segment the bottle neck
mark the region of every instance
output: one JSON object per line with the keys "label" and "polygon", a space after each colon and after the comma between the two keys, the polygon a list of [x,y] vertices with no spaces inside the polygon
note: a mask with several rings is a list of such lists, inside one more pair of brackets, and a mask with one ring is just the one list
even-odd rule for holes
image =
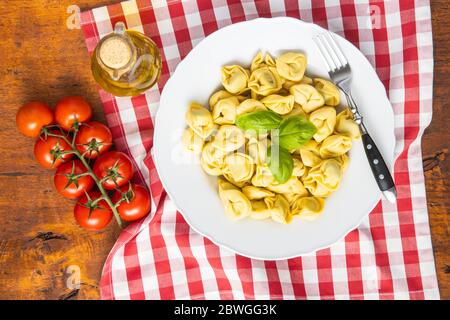
{"label": "bottle neck", "polygon": [[134,62],[136,59],[136,51],[134,46],[126,33],[119,34],[115,33],[107,36],[100,42],[96,51],[97,53],[97,59],[101,67],[110,75],[113,80],[118,80],[123,75],[132,69]]}

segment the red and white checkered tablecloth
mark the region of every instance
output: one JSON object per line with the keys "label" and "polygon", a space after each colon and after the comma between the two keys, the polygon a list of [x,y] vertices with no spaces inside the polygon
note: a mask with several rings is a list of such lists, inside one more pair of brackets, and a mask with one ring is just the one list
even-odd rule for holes
{"label": "red and white checkered tablecloth", "polygon": [[[93,51],[99,39],[111,32],[116,22],[124,21],[129,28],[142,32],[151,37],[160,48],[163,60],[162,77],[157,85],[142,96],[117,98],[100,90],[106,117],[115,139],[116,147],[130,154],[139,170],[136,178],[150,187],[153,203],[152,212],[147,218],[129,226],[121,234],[106,261],[101,281],[101,295],[103,299],[367,299],[439,299],[427,210],[421,155],[421,135],[432,119],[433,52],[429,1],[423,0],[409,1],[335,0],[171,0],[133,0],[91,10],[81,13],[82,28],[89,53]],[[359,227],[333,246],[310,255],[282,261],[259,261],[240,256],[217,246],[191,229],[163,190],[149,152],[152,146],[153,121],[163,86],[182,58],[206,36],[224,26],[251,18],[289,16],[318,24],[345,37],[359,48],[375,68],[387,91],[395,113],[396,158],[394,175],[399,198],[395,205],[382,200]]]}

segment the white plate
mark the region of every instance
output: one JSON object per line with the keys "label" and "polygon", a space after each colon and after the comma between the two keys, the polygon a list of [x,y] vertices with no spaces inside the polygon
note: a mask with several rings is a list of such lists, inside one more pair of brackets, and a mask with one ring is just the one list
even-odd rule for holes
{"label": "white plate", "polygon": [[[272,260],[289,258],[309,253],[333,244],[359,225],[361,221],[375,206],[381,195],[373,177],[360,141],[355,142],[350,153],[350,163],[338,191],[326,200],[325,209],[320,218],[311,222],[295,219],[290,225],[283,225],[270,221],[256,221],[248,219],[235,222],[227,218],[217,193],[216,178],[209,176],[202,171],[197,157],[184,150],[180,139],[186,125],[185,113],[191,101],[197,101],[207,106],[208,97],[220,87],[220,69],[223,65],[232,64],[249,65],[255,54],[261,50],[276,56],[286,51],[303,51],[308,57],[307,74],[328,78],[325,66],[312,39],[313,36],[324,31],[321,27],[292,18],[275,18],[270,19],[260,19],[234,24],[221,29],[207,37],[196,46],[178,66],[175,72],[166,84],[161,97],[156,119],[154,139],[154,157],[159,176],[168,194],[191,227],[215,243],[242,255],[257,259]],[[382,84],[370,64],[359,50],[343,38],[335,36],[351,64],[353,79],[352,90],[369,131],[376,142],[388,165],[392,168],[395,141],[393,112]]]}

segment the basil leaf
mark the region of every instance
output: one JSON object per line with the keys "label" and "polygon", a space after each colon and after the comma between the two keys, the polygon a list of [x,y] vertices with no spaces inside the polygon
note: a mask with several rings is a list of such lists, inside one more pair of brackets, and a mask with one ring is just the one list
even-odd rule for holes
{"label": "basil leaf", "polygon": [[282,147],[278,145],[271,145],[268,150],[269,167],[272,173],[272,174],[279,183],[284,183],[291,178],[293,171],[293,160],[291,154],[287,150]]}
{"label": "basil leaf", "polygon": [[236,126],[243,130],[253,130],[258,131],[265,130],[267,131],[278,128],[278,127],[282,120],[282,117],[276,113],[268,110],[258,111],[248,113],[238,116],[235,122]]}
{"label": "basil leaf", "polygon": [[315,133],[316,133],[317,129],[312,123],[302,116],[292,116],[284,119],[281,123],[279,127],[278,136],[278,142],[280,146],[288,150],[293,150],[298,148],[302,146],[312,138]]}

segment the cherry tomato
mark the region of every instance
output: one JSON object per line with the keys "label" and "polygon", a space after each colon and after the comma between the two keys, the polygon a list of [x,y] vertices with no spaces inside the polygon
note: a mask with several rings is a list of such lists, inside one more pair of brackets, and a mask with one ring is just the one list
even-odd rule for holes
{"label": "cherry tomato", "polygon": [[151,206],[150,196],[149,193],[145,187],[140,185],[134,184],[129,185],[125,185],[120,188],[120,191],[115,191],[115,192],[112,198],[113,203],[117,203],[121,198],[126,197],[120,204],[117,208],[121,218],[125,221],[134,221],[139,219],[145,216],[149,213]]}
{"label": "cherry tomato", "polygon": [[88,192],[88,196],[85,195],[79,199],[77,203],[74,208],[74,216],[77,223],[82,227],[88,230],[100,230],[104,228],[108,225],[111,220],[113,215],[111,210],[105,200],[101,200],[94,204],[95,200],[101,197],[101,193],[97,191]]}
{"label": "cherry tomato", "polygon": [[49,106],[41,102],[29,102],[20,108],[16,115],[16,124],[19,131],[26,136],[31,137],[36,137],[40,135],[41,129],[45,126],[53,123],[54,119],[53,113]]}
{"label": "cherry tomato", "polygon": [[110,177],[106,179],[102,182],[103,187],[108,190],[112,190],[118,187],[125,185],[131,178],[133,174],[133,166],[131,161],[129,157],[125,154],[121,152],[115,151],[111,151],[99,156],[94,165],[93,170],[94,174],[100,179],[102,179],[108,176]]}
{"label": "cherry tomato", "polygon": [[70,96],[64,98],[58,102],[55,108],[55,120],[64,130],[69,131],[73,129],[73,126],[90,120],[92,116],[92,110],[88,102],[81,97],[77,96]]}
{"label": "cherry tomato", "polygon": [[77,134],[75,142],[77,148],[84,157],[92,159],[96,158],[100,154],[106,152],[112,145],[112,136],[111,132],[108,127],[101,123],[96,121],[92,121],[81,126]]}
{"label": "cherry tomato", "polygon": [[[36,159],[41,166],[48,169],[52,168],[56,168],[64,162],[65,162],[72,158],[73,154],[61,154],[62,152],[71,150],[71,146],[63,139],[60,137],[47,136],[47,138],[41,137],[37,139],[34,148],[34,154]],[[50,133],[63,135],[60,131],[56,130],[52,130]]]}
{"label": "cherry tomato", "polygon": [[87,172],[86,168],[81,161],[77,159],[72,161],[61,164],[57,169],[54,176],[54,183],[57,190],[60,194],[67,198],[71,199],[75,199],[81,197],[86,192],[91,190],[95,183],[93,179],[90,175],[85,175],[77,178],[76,176]]}

